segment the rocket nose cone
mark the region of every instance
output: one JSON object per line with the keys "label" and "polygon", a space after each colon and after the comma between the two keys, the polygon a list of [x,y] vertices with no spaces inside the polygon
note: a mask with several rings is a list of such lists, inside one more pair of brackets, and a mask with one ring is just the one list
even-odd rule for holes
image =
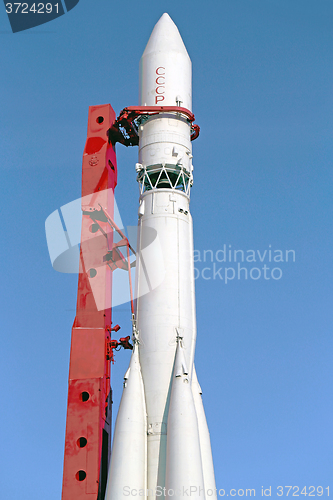
{"label": "rocket nose cone", "polygon": [[173,21],[167,13],[164,13],[156,24],[152,32],[144,52],[143,56],[149,53],[154,52],[175,51],[186,54],[187,57],[189,57],[185,46],[177,27]]}
{"label": "rocket nose cone", "polygon": [[140,105],[147,106],[176,106],[180,101],[180,105],[190,110],[192,106],[192,81],[191,61],[177,27],[168,14],[164,13],[155,26],[152,32],[140,62],[139,101]]}

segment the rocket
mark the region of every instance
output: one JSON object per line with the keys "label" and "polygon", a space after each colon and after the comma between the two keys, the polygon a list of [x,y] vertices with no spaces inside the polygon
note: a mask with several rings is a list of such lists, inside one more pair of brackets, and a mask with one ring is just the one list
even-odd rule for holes
{"label": "rocket", "polygon": [[[133,323],[133,350],[129,367],[124,378],[124,388],[115,427],[106,494],[106,500],[120,500],[139,496],[148,500],[159,498],[178,500],[190,497],[194,500],[217,499],[209,433],[194,364],[196,328],[192,219],[189,206],[193,175],[191,135],[191,124],[184,110],[192,113],[192,78],[191,61],[178,30],[166,12],[155,25],[140,62],[139,106],[144,107],[159,107],[159,111],[140,120],[138,124],[139,146],[139,159],[136,165],[137,179],[140,189],[135,293],[136,299]],[[146,255],[153,231],[162,249],[159,255]],[[149,285],[153,279],[154,269],[165,277],[155,289]],[[154,264],[147,267],[148,261]]]}

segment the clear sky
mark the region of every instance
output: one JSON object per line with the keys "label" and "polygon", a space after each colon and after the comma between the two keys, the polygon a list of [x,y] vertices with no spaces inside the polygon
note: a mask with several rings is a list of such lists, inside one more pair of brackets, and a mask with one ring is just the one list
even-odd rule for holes
{"label": "clear sky", "polygon": [[[259,497],[262,488],[272,486],[272,498],[276,498],[277,485],[329,487],[333,496],[332,247],[333,69],[333,2],[325,0],[299,0],[143,1],[81,0],[71,12],[43,26],[12,35],[4,7],[0,6],[0,59],[2,231],[1,255],[1,351],[0,470],[1,498],[12,500],[59,500],[61,496],[70,336],[75,313],[77,276],[53,271],[46,246],[44,223],[50,213],[80,196],[81,161],[86,135],[88,105],[111,103],[117,114],[125,106],[138,104],[138,62],[155,23],[166,10],[179,28],[193,64],[193,110],[202,133],[193,145],[194,183],[191,200],[197,256],[196,289],[198,331],[196,365],[211,435],[217,488],[255,488]],[[125,225],[137,225],[138,192],[135,171],[137,150],[117,145],[119,181],[115,196]],[[122,378],[129,361],[130,352],[118,352],[111,376],[116,410],[122,390]],[[225,250],[255,250],[256,262],[245,261],[239,280],[236,262],[221,262]],[[114,310],[114,322],[121,324],[123,336],[130,333],[129,308],[125,304]],[[230,278],[235,271],[235,278],[225,282],[225,267]],[[285,250],[293,250],[288,259],[285,263]]]}

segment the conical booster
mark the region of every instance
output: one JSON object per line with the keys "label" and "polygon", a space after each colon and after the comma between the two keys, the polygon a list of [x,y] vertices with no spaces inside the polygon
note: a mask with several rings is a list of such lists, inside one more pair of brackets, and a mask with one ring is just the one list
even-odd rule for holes
{"label": "conical booster", "polygon": [[169,410],[167,425],[167,448],[166,471],[166,499],[182,500],[188,496],[194,500],[205,500],[204,482],[202,466],[198,422],[193,395],[181,339],[178,337],[178,342],[173,376]]}
{"label": "conical booster", "polygon": [[124,387],[115,427],[112,450],[106,494],[106,500],[123,500],[129,497],[131,498],[132,492],[146,491],[146,437],[147,433],[146,424],[146,410],[144,392],[137,346],[135,344],[131,359],[130,364],[124,378]]}

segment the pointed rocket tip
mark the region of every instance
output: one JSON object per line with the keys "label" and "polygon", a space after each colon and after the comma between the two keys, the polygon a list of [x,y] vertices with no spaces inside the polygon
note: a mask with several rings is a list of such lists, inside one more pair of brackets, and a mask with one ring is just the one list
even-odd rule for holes
{"label": "pointed rocket tip", "polygon": [[164,12],[166,13],[163,13],[160,19],[159,20],[159,21],[163,20],[164,22],[169,21],[167,22],[171,21],[174,24],[171,18],[168,13]]}
{"label": "pointed rocket tip", "polygon": [[176,25],[169,15],[168,13],[164,13],[160,18],[156,24],[152,32],[149,40],[145,49],[144,54],[155,52],[167,52],[174,51],[184,53],[188,56],[186,49],[180,34]]}
{"label": "pointed rocket tip", "polygon": [[165,12],[160,18],[157,23],[156,22],[155,28],[157,27],[161,30],[172,30],[176,31],[179,35],[180,36],[177,26],[168,13]]}
{"label": "pointed rocket tip", "polygon": [[175,30],[179,33],[176,25],[169,15],[169,14],[165,12],[160,18],[156,24],[153,31],[158,31],[163,34],[168,30]]}

